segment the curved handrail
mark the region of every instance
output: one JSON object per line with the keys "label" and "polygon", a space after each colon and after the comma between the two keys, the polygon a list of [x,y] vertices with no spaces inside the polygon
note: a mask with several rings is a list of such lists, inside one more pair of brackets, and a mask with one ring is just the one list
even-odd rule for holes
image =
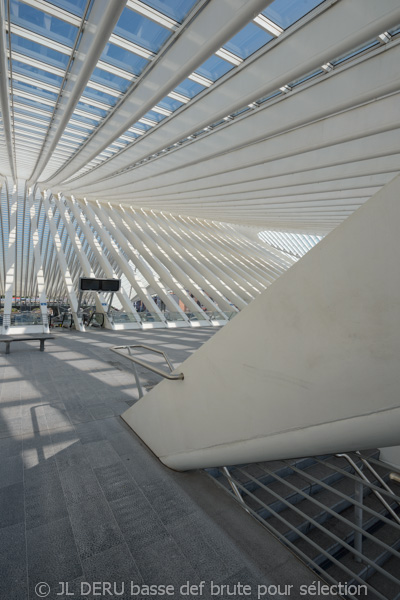
{"label": "curved handrail", "polygon": [[[136,344],[134,345],[118,346],[109,348],[114,352],[151,371],[169,380],[184,380],[184,373],[172,374],[173,367],[168,358],[164,352],[155,348],[142,344]],[[142,348],[162,355],[167,363],[171,373],[167,373],[159,368],[136,357],[131,354],[131,348]],[[128,349],[129,354],[122,352],[123,349]]]}
{"label": "curved handrail", "polygon": [[[341,458],[345,458],[353,468],[358,475],[363,480],[368,484],[371,484],[371,482],[368,478],[360,469],[349,455],[345,453],[336,454],[336,456]],[[388,511],[395,520],[400,524],[400,519],[398,515],[394,511],[388,503],[383,497],[381,493],[372,488],[371,489],[375,495]],[[394,493],[389,487],[389,492],[396,498]],[[362,461],[365,465],[367,462],[365,458]],[[381,479],[378,475],[378,480],[382,480]]]}

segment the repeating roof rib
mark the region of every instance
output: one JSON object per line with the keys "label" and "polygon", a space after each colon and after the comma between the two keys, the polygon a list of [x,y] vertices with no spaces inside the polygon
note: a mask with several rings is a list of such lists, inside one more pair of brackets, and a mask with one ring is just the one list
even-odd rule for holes
{"label": "repeating roof rib", "polygon": [[153,298],[156,294],[179,319],[188,319],[187,311],[197,312],[199,304],[224,320],[227,312],[240,310],[322,238],[398,174],[400,153],[399,111],[400,107],[400,8],[398,0],[247,0],[0,0],[0,288],[10,306],[11,292],[23,296],[69,297],[73,305],[81,272],[123,278],[120,304],[131,316],[131,324],[141,323],[134,304],[141,301],[163,322]]}

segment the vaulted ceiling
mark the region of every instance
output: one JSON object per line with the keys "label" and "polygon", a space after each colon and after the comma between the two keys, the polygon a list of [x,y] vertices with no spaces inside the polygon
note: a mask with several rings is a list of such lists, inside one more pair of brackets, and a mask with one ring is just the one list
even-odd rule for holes
{"label": "vaulted ceiling", "polygon": [[400,6],[397,0],[246,0],[34,0],[6,0],[1,3],[1,90],[0,175],[26,181],[29,186],[85,200],[240,224],[264,229],[325,234],[337,225],[398,173],[400,153],[399,106]]}

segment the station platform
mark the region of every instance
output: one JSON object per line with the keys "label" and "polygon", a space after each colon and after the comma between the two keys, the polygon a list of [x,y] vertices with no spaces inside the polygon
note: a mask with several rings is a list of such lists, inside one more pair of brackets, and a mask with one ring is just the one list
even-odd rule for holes
{"label": "station platform", "polygon": [[[3,567],[0,579],[0,597],[8,600],[86,598],[256,598],[316,598],[315,586],[321,581],[257,522],[247,514],[202,471],[176,473],[163,466],[118,416],[138,398],[131,364],[108,350],[113,345],[144,343],[163,349],[176,366],[217,331],[199,328],[195,330],[155,330],[118,333],[101,330],[87,332],[57,331],[41,353],[33,342],[21,342],[10,355],[0,354],[0,551]],[[144,388],[156,384],[157,375],[142,373]]]}

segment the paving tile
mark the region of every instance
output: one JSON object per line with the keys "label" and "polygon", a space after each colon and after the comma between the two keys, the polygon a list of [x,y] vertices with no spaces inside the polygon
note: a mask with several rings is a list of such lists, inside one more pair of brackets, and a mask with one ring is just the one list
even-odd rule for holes
{"label": "paving tile", "polygon": [[6,487],[15,483],[23,481],[23,461],[21,455],[14,455],[0,460],[0,488]]}
{"label": "paving tile", "polygon": [[0,598],[7,600],[26,600],[27,596],[27,574],[26,551],[25,528],[23,523],[19,523],[2,529],[0,533],[0,562],[1,566],[0,589]]}
{"label": "paving tile", "polygon": [[119,498],[110,502],[110,506],[127,543],[132,551],[136,552],[147,545],[157,541],[162,541],[171,538],[170,534],[163,525],[143,494],[138,490],[136,494]]}
{"label": "paving tile", "polygon": [[105,440],[106,438],[105,434],[99,423],[94,421],[92,422],[84,423],[76,425],[76,430],[82,444],[86,444],[92,442],[96,442],[100,440]]}
{"label": "paving tile", "polygon": [[0,438],[14,437],[20,435],[22,430],[21,419],[20,417],[16,418],[11,418],[6,421],[0,417]]}
{"label": "paving tile", "polygon": [[106,498],[110,501],[122,497],[131,495],[139,491],[132,478],[127,471],[123,463],[119,462],[107,466],[95,468],[94,471]]}
{"label": "paving tile", "polygon": [[131,589],[131,581],[134,584],[142,584],[143,580],[136,564],[126,544],[122,544],[88,558],[83,561],[83,567],[87,583],[97,581],[115,583],[117,593],[115,597],[122,598],[122,600],[132,600]]}
{"label": "paving tile", "polygon": [[68,516],[66,504],[56,463],[54,459],[50,459],[45,463],[25,471],[25,498],[26,526],[28,530],[63,518]]}
{"label": "paving tile", "polygon": [[24,520],[24,511],[23,482],[15,483],[6,487],[0,488],[0,529],[12,525],[23,522]]}
{"label": "paving tile", "polygon": [[93,468],[104,467],[120,462],[120,458],[108,440],[95,441],[85,444],[85,449],[86,455]]}
{"label": "paving tile", "polygon": [[145,582],[156,584],[171,584],[175,586],[181,585],[187,581],[197,581],[196,573],[188,561],[181,552],[175,541],[171,538],[153,541],[143,547],[138,551],[133,553],[135,561]]}
{"label": "paving tile", "polygon": [[93,415],[88,409],[76,406],[72,406],[67,405],[67,413],[71,422],[74,424],[82,423],[94,420],[95,417]]}
{"label": "paving tile", "polygon": [[114,416],[114,412],[111,407],[110,407],[105,404],[97,404],[95,405],[91,405],[88,409],[92,415],[94,419],[102,419]]}
{"label": "paving tile", "polygon": [[81,502],[69,505],[69,512],[73,530],[79,554],[84,559],[123,543],[123,537],[118,527],[108,504],[104,498],[105,497],[99,496],[87,499]]}
{"label": "paving tile", "polygon": [[133,432],[121,430],[120,432],[108,437],[110,443],[118,454],[122,457],[127,454],[128,455],[134,452],[136,447]]}
{"label": "paving tile", "polygon": [[35,585],[40,582],[46,582],[54,588],[62,581],[72,581],[83,575],[69,518],[64,518],[53,522],[27,531],[28,572],[29,576],[29,589],[31,598],[37,597],[34,591]]}
{"label": "paving tile", "polygon": [[18,435],[19,436],[12,436],[5,438],[0,438],[0,457],[5,458],[10,457],[16,455],[20,455],[22,452],[22,436]]}
{"label": "paving tile", "polygon": [[79,503],[90,498],[95,498],[102,495],[102,491],[98,480],[89,463],[85,460],[78,464],[69,466],[60,471],[60,478],[63,489],[66,502],[68,506],[75,503]]}
{"label": "paving tile", "polygon": [[31,468],[45,462],[54,456],[54,450],[51,438],[48,430],[37,432],[26,433],[22,436],[23,440],[23,456],[24,468]]}

